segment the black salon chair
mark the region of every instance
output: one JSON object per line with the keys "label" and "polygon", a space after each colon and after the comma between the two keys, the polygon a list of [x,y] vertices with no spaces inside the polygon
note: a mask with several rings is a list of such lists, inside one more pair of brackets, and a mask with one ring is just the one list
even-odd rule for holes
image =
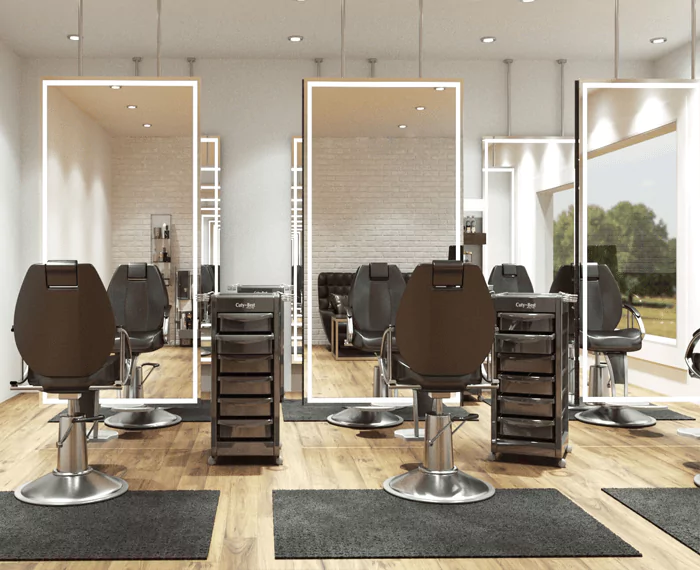
{"label": "black salon chair", "polygon": [[[697,379],[700,378],[700,353],[696,352],[698,347],[700,344],[700,329],[694,332],[694,334],[686,350],[685,359],[690,376]],[[696,438],[696,439],[700,440],[700,428],[679,428],[677,433],[683,436]],[[694,478],[694,484],[698,487],[700,487],[700,474],[697,474]]]}
{"label": "black salon chair", "polygon": [[[116,322],[128,332],[134,357],[132,363],[133,373],[124,395],[128,398],[143,398],[143,386],[150,375],[160,365],[151,363],[138,364],[138,358],[141,354],[154,352],[166,345],[170,308],[169,300],[165,282],[158,268],[154,265],[143,263],[131,263],[118,266],[109,284],[108,291]],[[163,409],[147,405],[124,404],[112,408],[118,412],[104,421],[106,426],[128,430],[154,429],[172,426],[182,422],[182,418]],[[142,367],[149,367],[150,371],[144,379]]]}
{"label": "black salon chair", "polygon": [[[372,263],[359,267],[355,275],[349,295],[347,337],[352,346],[361,351],[376,354],[379,359],[385,333],[394,324],[397,310],[406,285],[403,275],[397,266],[384,263]],[[328,422],[336,426],[360,429],[374,429],[394,427],[404,422],[400,416],[392,413],[393,407],[377,406],[348,408],[328,417]],[[373,390],[373,397],[382,397],[388,395],[387,383],[382,379],[379,362],[374,369]]]}
{"label": "black salon chair", "polygon": [[41,391],[57,395],[68,402],[68,412],[59,418],[58,459],[55,471],[16,489],[15,496],[23,502],[48,506],[76,505],[99,502],[120,496],[127,491],[128,485],[124,480],[95,470],[88,465],[86,425],[92,423],[94,430],[101,417],[92,415],[93,400],[88,396],[99,389],[118,389],[128,381],[129,363],[128,338],[123,331],[119,331],[120,343],[116,354],[112,356],[116,327],[109,299],[101,280],[93,265],[64,261],[32,265],[24,278],[15,309],[13,329],[17,348],[28,369],[22,382],[12,382],[12,389],[19,391]]}
{"label": "black salon chair", "polygon": [[[393,495],[415,501],[434,503],[463,503],[480,501],[490,498],[495,492],[492,485],[470,476],[456,468],[453,459],[451,416],[443,412],[443,399],[479,382],[478,370],[492,348],[496,322],[494,305],[479,266],[449,261],[418,265],[407,286],[399,307],[396,319],[396,339],[401,350],[398,362],[409,380],[429,392],[435,403],[433,411],[426,415],[424,462],[417,468],[384,481],[384,489]],[[485,388],[491,384],[480,384]]]}
{"label": "black salon chair", "polygon": [[[641,314],[629,304],[623,303],[618,285],[608,266],[604,264],[588,263],[587,268],[587,312],[588,320],[587,349],[595,355],[595,363],[590,367],[589,378],[589,397],[605,397],[604,368],[609,369],[611,396],[616,397],[616,385],[620,384],[624,386],[624,396],[628,396],[627,354],[641,349],[645,331]],[[585,423],[610,427],[641,428],[655,425],[655,419],[630,406],[605,404],[600,406],[593,406],[576,414],[576,419]],[[550,289],[553,292],[573,292],[573,281],[575,277],[575,269],[573,264],[561,267]],[[624,308],[635,318],[639,328],[617,329]]]}
{"label": "black salon chair", "polygon": [[521,265],[507,264],[503,264],[494,266],[488,280],[488,284],[492,286],[495,293],[503,293],[507,292],[522,293],[530,293],[534,292],[533,286],[525,267]]}

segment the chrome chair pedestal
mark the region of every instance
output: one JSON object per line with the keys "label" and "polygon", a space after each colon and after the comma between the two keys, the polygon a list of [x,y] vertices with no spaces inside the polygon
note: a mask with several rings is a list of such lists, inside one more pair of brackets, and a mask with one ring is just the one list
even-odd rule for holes
{"label": "chrome chair pedestal", "polygon": [[443,414],[442,399],[450,394],[434,394],[436,411],[426,415],[425,443],[425,455],[424,464],[413,470],[388,479],[383,484],[384,489],[392,495],[409,500],[420,502],[443,504],[468,503],[486,500],[495,494],[495,488],[488,483],[473,477],[456,468],[453,461],[453,443],[450,414]]}
{"label": "chrome chair pedestal", "polygon": [[[677,431],[678,435],[700,439],[700,428],[679,428]],[[698,487],[700,487],[700,473],[694,477],[694,484]]]}
{"label": "chrome chair pedestal", "polygon": [[626,406],[603,405],[601,406],[594,406],[587,410],[579,412],[575,415],[576,419],[587,424],[609,427],[632,428],[642,428],[654,426],[657,420],[633,408]]}
{"label": "chrome chair pedestal", "polygon": [[84,416],[77,415],[77,400],[69,400],[68,415],[59,419],[58,457],[57,468],[51,473],[45,475],[38,479],[25,484],[15,490],[15,497],[22,502],[46,506],[64,506],[94,503],[112,499],[125,493],[128,489],[128,484],[120,478],[108,475],[89,467],[87,459],[87,442]]}

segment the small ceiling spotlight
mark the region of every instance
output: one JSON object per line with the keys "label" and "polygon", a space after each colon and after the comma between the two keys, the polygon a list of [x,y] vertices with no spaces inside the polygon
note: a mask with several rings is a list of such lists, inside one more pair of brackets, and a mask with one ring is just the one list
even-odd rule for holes
{"label": "small ceiling spotlight", "polygon": [[423,111],[427,108],[424,106],[417,106],[415,109],[418,111]]}
{"label": "small ceiling spotlight", "polygon": [[650,43],[655,44],[662,44],[667,42],[667,38],[665,37],[657,37],[650,39]]}
{"label": "small ceiling spotlight", "polygon": [[303,36],[295,35],[291,36],[289,36],[288,39],[290,42],[297,43],[302,41],[303,40]]}
{"label": "small ceiling spotlight", "polygon": [[143,127],[146,128],[151,128],[152,126],[151,124],[147,123],[143,124]]}
{"label": "small ceiling spotlight", "polygon": [[76,34],[71,34],[67,36],[68,39],[72,41],[78,41],[80,40],[80,36]]}
{"label": "small ceiling spotlight", "polygon": [[522,3],[531,3],[535,1],[536,0],[521,0]]}
{"label": "small ceiling spotlight", "polygon": [[114,90],[118,90],[121,89],[121,86],[117,85],[111,85],[110,88]]}
{"label": "small ceiling spotlight", "polygon": [[435,90],[438,91],[445,91],[445,87],[436,87]]}
{"label": "small ceiling spotlight", "polygon": [[480,38],[480,42],[488,44],[493,43],[496,41],[496,38],[492,36],[487,36]]}
{"label": "small ceiling spotlight", "polygon": [[127,105],[126,108],[132,110],[137,109],[137,106],[135,105]]}
{"label": "small ceiling spotlight", "polygon": [[407,125],[403,124],[402,125],[398,125],[398,128],[401,129],[406,129],[407,127]]}

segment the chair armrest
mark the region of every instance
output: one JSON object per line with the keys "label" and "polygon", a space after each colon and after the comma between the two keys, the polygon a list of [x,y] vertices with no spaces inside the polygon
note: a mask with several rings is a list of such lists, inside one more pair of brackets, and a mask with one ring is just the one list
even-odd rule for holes
{"label": "chair armrest", "polygon": [[353,339],[354,335],[354,329],[352,311],[350,307],[346,307],[347,314],[347,318],[346,341],[347,344],[352,344]]}
{"label": "chair armrest", "polygon": [[131,377],[133,358],[133,354],[130,342],[130,338],[126,330],[123,327],[119,326],[117,328],[120,340],[119,361],[119,385],[124,386],[128,383]]}
{"label": "chair armrest", "polygon": [[695,363],[693,359],[693,355],[697,346],[700,341],[700,330],[697,330],[694,335],[687,347],[685,355],[685,361],[688,368],[690,374],[696,378],[700,378],[700,370],[696,369]]}
{"label": "chair armrest", "polygon": [[383,334],[380,348],[379,363],[383,378],[388,385],[393,379],[393,372],[392,368],[393,364],[393,337],[395,329],[395,325],[390,325]]}
{"label": "chair armrest", "polygon": [[630,312],[634,317],[639,327],[641,333],[642,339],[644,338],[646,333],[642,317],[640,313],[636,308],[631,305],[627,303],[623,303],[623,308]]}

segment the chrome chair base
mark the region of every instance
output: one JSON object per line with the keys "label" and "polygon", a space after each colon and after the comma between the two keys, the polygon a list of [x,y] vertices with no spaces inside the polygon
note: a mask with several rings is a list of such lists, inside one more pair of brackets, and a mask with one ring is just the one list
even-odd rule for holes
{"label": "chrome chair base", "polygon": [[87,443],[100,443],[109,441],[118,437],[119,433],[117,431],[113,430],[98,429],[94,432],[87,438]]}
{"label": "chrome chair base", "polygon": [[700,487],[700,474],[699,474],[695,476],[694,480],[694,484],[698,487]]}
{"label": "chrome chair base", "polygon": [[587,424],[609,427],[632,428],[642,428],[654,426],[657,420],[635,409],[625,406],[602,405],[593,407],[587,410],[579,412],[575,415],[576,419]]}
{"label": "chrome chair base", "polygon": [[420,428],[417,434],[415,428],[406,428],[404,429],[395,430],[394,434],[396,438],[401,438],[407,441],[424,441],[425,437],[425,432],[424,428]]}
{"label": "chrome chair base", "polygon": [[124,407],[118,413],[104,420],[105,425],[112,428],[128,430],[135,430],[156,429],[174,426],[181,422],[182,418],[163,409],[150,407],[135,407],[131,410]]}
{"label": "chrome chair base", "polygon": [[452,504],[478,502],[488,499],[496,493],[493,486],[486,482],[473,477],[455,468],[449,471],[440,472],[430,471],[421,466],[406,473],[389,478],[384,482],[383,487],[388,493],[401,498],[419,502],[443,504]]}
{"label": "chrome chair base", "polygon": [[125,493],[128,489],[128,483],[120,478],[108,475],[89,467],[85,472],[73,474],[54,471],[38,479],[25,484],[15,490],[15,497],[20,501],[31,504],[47,506],[65,506],[95,503],[115,498]]}
{"label": "chrome chair base", "polygon": [[340,427],[344,427],[358,429],[379,429],[395,427],[401,425],[404,420],[389,409],[383,408],[373,409],[370,406],[361,408],[348,408],[332,415],[328,416],[327,421],[331,424]]}

